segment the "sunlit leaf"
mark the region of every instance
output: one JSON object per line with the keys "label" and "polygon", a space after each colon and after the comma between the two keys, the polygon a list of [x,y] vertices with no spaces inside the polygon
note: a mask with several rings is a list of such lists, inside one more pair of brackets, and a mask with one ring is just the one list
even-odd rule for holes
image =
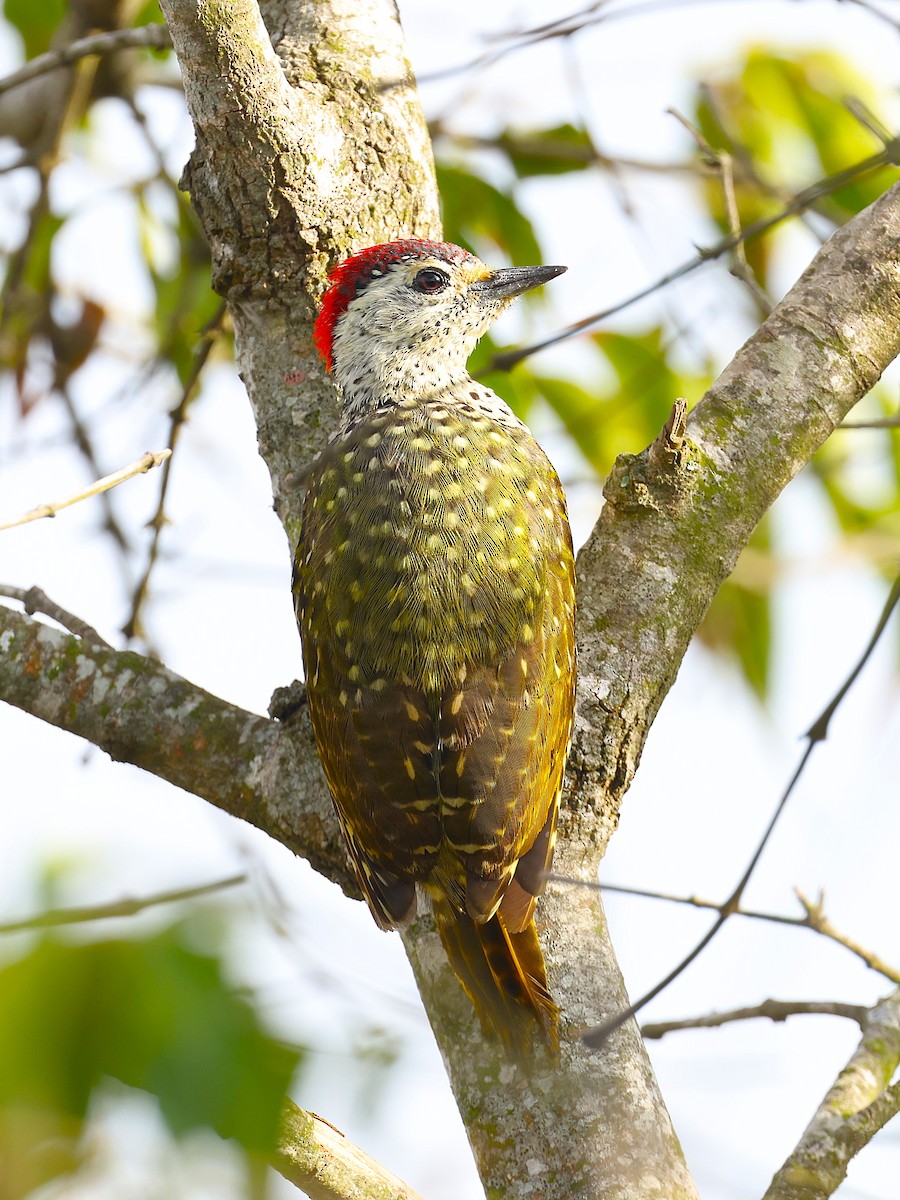
{"label": "sunlit leaf", "polygon": [[617,453],[640,451],[656,437],[669,415],[674,401],[681,396],[693,404],[711,382],[706,377],[686,375],[669,366],[662,330],[654,328],[641,335],[631,336],[611,332],[594,335],[592,342],[602,354],[607,370],[612,369],[615,385],[600,384],[594,389],[572,381],[535,375],[536,387],[560,418],[581,452],[601,477],[608,472]]}
{"label": "sunlit leaf", "polygon": [[463,245],[477,253],[487,254],[494,246],[512,262],[521,265],[541,263],[542,259],[540,247],[532,224],[517,206],[514,198],[481,178],[457,166],[439,165],[437,169],[438,184],[441,197],[444,233],[448,241]]}
{"label": "sunlit leaf", "polygon": [[[753,49],[734,72],[699,89],[694,114],[703,135],[714,148],[728,151],[734,162],[735,192],[742,228],[780,211],[790,193],[865,160],[883,148],[879,141],[847,108],[847,97],[856,97],[877,115],[882,103],[868,81],[838,55],[811,51],[785,58],[762,49]],[[895,167],[866,173],[812,206],[835,223],[843,222],[874,200],[898,177]],[[711,174],[703,186],[708,209],[723,231],[728,230],[721,179]],[[770,265],[772,237],[751,239],[747,247],[748,258],[759,279],[765,284]]]}
{"label": "sunlit leaf", "polygon": [[[711,649],[728,654],[737,662],[746,681],[761,700],[766,698],[769,681],[771,654],[771,599],[770,592],[771,570],[761,572],[762,577],[752,585],[746,577],[750,572],[745,565],[742,579],[741,572],[726,581],[717,593],[707,614],[697,631],[698,638]],[[747,559],[762,565],[769,562],[771,551],[768,519],[755,529],[742,563]]]}
{"label": "sunlit leaf", "polygon": [[582,128],[568,123],[551,128],[522,131],[504,131],[497,140],[497,145],[507,156],[514,170],[519,177],[560,174],[584,169],[595,161],[594,147],[587,132]]}

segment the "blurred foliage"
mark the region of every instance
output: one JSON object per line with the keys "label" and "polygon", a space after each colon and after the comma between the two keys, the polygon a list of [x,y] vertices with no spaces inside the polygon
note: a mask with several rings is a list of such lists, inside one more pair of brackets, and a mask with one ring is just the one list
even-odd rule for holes
{"label": "blurred foliage", "polygon": [[65,0],[43,0],[38,5],[32,0],[4,0],[4,15],[7,21],[18,32],[22,39],[26,58],[30,59],[45,52],[50,48],[52,37],[66,14],[68,7]]}
{"label": "blurred foliage", "polygon": [[[727,151],[734,163],[736,199],[742,228],[780,212],[791,195],[809,184],[866,161],[885,147],[848,105],[856,101],[881,124],[877,114],[883,104],[866,77],[837,55],[810,51],[786,58],[757,47],[734,72],[698,89],[694,119],[712,149]],[[841,224],[872,202],[897,180],[896,167],[884,166],[876,170],[867,170],[821,199],[812,208],[832,224]],[[746,250],[761,286],[767,286],[779,233],[751,240]],[[723,232],[729,232],[720,184],[712,178],[704,186],[704,204]]]}
{"label": "blurred foliage", "polygon": [[507,157],[517,177],[522,178],[544,175],[554,175],[582,170],[596,160],[596,153],[588,133],[583,128],[567,123],[548,129],[541,129],[518,132],[504,131],[497,140],[497,146]]}
{"label": "blurred foliage", "polygon": [[217,957],[195,949],[196,931],[177,924],[145,939],[75,942],[43,937],[21,958],[0,969],[0,1174],[23,1181],[22,1195],[38,1184],[45,1160],[41,1144],[48,1130],[65,1131],[70,1151],[61,1159],[50,1158],[51,1175],[79,1164],[78,1140],[94,1099],[108,1078],[154,1095],[167,1126],[177,1138],[205,1126],[240,1145],[254,1162],[266,1159],[276,1144],[281,1106],[300,1057],[265,1031],[252,1005],[229,986]]}
{"label": "blurred foliage", "polygon": [[157,215],[145,191],[138,197],[141,241],[155,295],[155,305],[153,321],[158,360],[173,365],[183,386],[192,374],[198,347],[198,335],[213,321],[221,303],[210,284],[210,263],[208,246],[186,195],[177,192],[177,216],[173,231],[176,250],[169,263],[157,266],[152,250],[153,234],[159,228]]}
{"label": "blurred foliage", "polygon": [[445,238],[464,246],[485,259],[498,252],[515,264],[536,263],[541,260],[541,250],[533,225],[518,206],[512,193],[498,188],[476,174],[458,167],[439,163],[437,167],[438,184],[440,189]]}
{"label": "blurred foliage", "polygon": [[[824,178],[863,163],[859,175],[823,195],[812,208],[825,234],[875,200],[897,177],[896,167],[865,165],[885,146],[851,108],[861,111],[870,125],[881,129],[881,100],[867,79],[837,55],[810,51],[788,58],[756,47],[726,73],[698,87],[691,119],[713,151],[729,155],[741,229],[781,213],[794,194]],[[523,419],[529,417],[540,399],[552,409],[586,461],[603,478],[617,453],[638,451],[654,439],[678,395],[696,403],[713,377],[683,369],[676,334],[654,326],[636,334],[605,332],[589,336],[598,358],[597,372],[586,381],[542,376],[528,359],[508,374],[485,369],[501,347],[486,338],[472,365]],[[868,455],[877,441],[878,487],[859,470],[860,434],[843,434],[830,440],[810,466],[839,526],[857,545],[875,552],[877,564],[892,567],[900,545],[900,438],[896,432],[869,433]],[[743,562],[768,563],[749,585],[741,572],[722,587],[697,635],[709,648],[733,657],[751,689],[764,700],[768,683],[772,625],[770,590],[776,576],[766,521],[752,538]],[[505,130],[489,143],[503,158],[513,179],[505,196],[509,205],[520,202],[515,179],[589,169],[599,162],[587,133],[570,124],[541,130]],[[748,264],[762,288],[771,286],[782,227],[746,242]],[[727,218],[722,175],[709,165],[697,174],[704,209],[723,234],[732,232]],[[446,214],[465,213],[469,198],[452,194],[456,175],[441,176]],[[896,414],[896,403],[877,388],[861,406],[873,416]],[[509,252],[495,233],[494,243]],[[464,230],[451,224],[450,235]]]}
{"label": "blurred foliage", "polygon": [[746,682],[760,699],[765,699],[769,682],[772,647],[772,615],[769,594],[772,578],[771,520],[767,515],[756,528],[732,575],[726,580],[698,630],[697,636],[708,649],[729,654],[734,658]]}

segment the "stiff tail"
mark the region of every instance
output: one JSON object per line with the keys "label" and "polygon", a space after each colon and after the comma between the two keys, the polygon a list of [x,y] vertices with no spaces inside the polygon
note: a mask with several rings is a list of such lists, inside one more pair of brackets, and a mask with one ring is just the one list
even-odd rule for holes
{"label": "stiff tail", "polygon": [[452,967],[473,1004],[485,1031],[499,1037],[509,1057],[524,1064],[533,1059],[537,1042],[555,1056],[559,1049],[558,1008],[549,991],[544,960],[533,919],[519,933],[506,929],[500,912],[484,923],[475,923],[467,913],[458,911],[445,895],[433,892],[434,915],[439,935]]}

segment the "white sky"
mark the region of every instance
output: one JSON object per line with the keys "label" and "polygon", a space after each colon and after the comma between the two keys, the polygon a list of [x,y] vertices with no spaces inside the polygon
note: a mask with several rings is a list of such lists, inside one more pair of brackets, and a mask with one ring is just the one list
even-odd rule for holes
{"label": "white sky", "polygon": [[[5,707],[0,712],[5,823],[0,848],[0,911],[6,918],[35,911],[38,875],[50,861],[70,864],[60,900],[85,903],[207,881],[246,865],[274,879],[290,913],[285,935],[276,935],[255,892],[234,933],[234,975],[256,988],[263,1008],[287,1037],[325,1042],[297,1089],[296,1100],[327,1117],[431,1200],[474,1200],[480,1193],[460,1125],[398,939],[378,933],[363,906],[348,902],[287,851],[201,802]],[[792,562],[777,590],[776,680],[771,710],[763,715],[728,668],[693,649],[656,724],[602,874],[607,880],[720,899],[733,887],[800,752],[799,736],[840,684],[873,628],[885,592],[870,570],[843,550],[811,484],[800,480],[776,508],[777,538]],[[888,92],[896,93],[898,37],[861,7],[832,3],[770,4],[721,1],[619,19],[563,47],[551,42],[478,74],[422,87],[428,113],[451,113],[462,129],[490,132],[498,123],[547,124],[574,117],[586,93],[592,129],[606,151],[673,160],[685,154],[684,136],[665,108],[687,108],[691,77],[710,72],[755,40],[795,47],[828,45],[847,54]],[[227,368],[210,369],[173,468],[171,515],[148,618],[152,639],[168,666],[230,701],[263,712],[273,689],[300,673],[299,645],[290,608],[288,559],[242,389]],[[791,889],[828,887],[828,913],[838,926],[891,961],[900,958],[900,938],[891,888],[900,831],[897,780],[900,709],[896,700],[896,628],[834,721],[832,736],[817,752],[747,894],[748,905],[790,913],[798,911]],[[671,1036],[649,1048],[704,1200],[758,1198],[857,1040],[855,1026],[816,1017]],[[59,252],[58,271],[72,289],[113,303],[123,322],[106,362],[77,379],[83,409],[103,416],[98,439],[109,470],[163,444],[172,388],[161,382],[139,398],[109,399],[123,371],[113,351],[136,353],[135,325],[147,306],[124,200],[113,188],[148,169],[127,117],[106,105],[90,145],[90,168],[64,167],[55,176],[54,204],[79,214]],[[625,222],[603,178],[590,176],[526,189],[549,262],[569,262],[571,271],[553,286],[548,328],[617,300],[693,253],[693,243],[709,237],[675,188],[629,179],[641,223]],[[803,931],[735,920],[697,964],[646,1013],[650,1020],[778,998],[818,998],[870,1003],[889,987],[837,948]],[[0,581],[43,589],[113,638],[125,612],[118,569],[97,532],[98,508],[87,506],[1,536]],[[7,395],[0,396],[0,520],[83,483],[83,469],[55,439],[66,426],[54,404],[41,404],[21,427]],[[480,6],[468,0],[447,7],[416,0],[400,6],[418,74],[474,57],[485,35],[556,15],[554,4]],[[666,972],[707,926],[705,915],[644,900],[609,897],[608,911],[629,989],[637,996]],[[665,295],[667,310],[703,320],[703,336],[723,360],[748,332],[742,294],[715,268]],[[900,1133],[888,1130],[862,1155],[841,1195],[850,1200],[894,1200],[900,1175]],[[190,1161],[171,1166],[170,1194],[220,1199],[234,1194],[227,1162],[216,1175]],[[350,1055],[354,1041],[375,1027],[399,1047],[400,1063],[380,1084]],[[191,144],[174,96],[153,93],[148,113],[176,165]],[[151,473],[125,486],[115,498],[136,528],[154,509],[157,481]],[[129,1181],[84,1196],[150,1195],[154,1169],[134,1165]],[[584,538],[599,502],[595,488],[572,490],[575,535]],[[0,196],[6,210],[24,205],[22,184],[5,177]],[[791,274],[805,266],[814,246],[801,235],[792,241]],[[542,358],[542,370],[563,369],[578,353],[564,348]],[[546,447],[561,460],[563,444],[544,420]],[[647,307],[626,317],[625,328],[656,311]],[[900,3],[881,5],[900,18]]]}

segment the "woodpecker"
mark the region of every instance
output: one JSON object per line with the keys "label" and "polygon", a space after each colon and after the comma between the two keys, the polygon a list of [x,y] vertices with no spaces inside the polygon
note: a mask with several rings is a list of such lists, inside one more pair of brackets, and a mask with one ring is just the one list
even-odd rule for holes
{"label": "woodpecker", "polygon": [[476,343],[512,299],[564,272],[561,265],[492,269],[456,245],[413,238],[370,247],[345,260],[331,274],[314,330],[315,342],[342,395],[342,416],[336,433],[310,469],[294,573],[296,612],[302,638],[309,710],[321,760],[359,885],[380,928],[394,929],[416,916],[418,883],[431,896],[435,922],[450,963],[488,1032],[499,1037],[512,1060],[529,1060],[537,1043],[558,1050],[558,1009],[552,998],[533,916],[553,854],[559,802],[574,713],[574,561],[565,498],[555,470],[527,428],[499,396],[470,377],[465,364]]}

